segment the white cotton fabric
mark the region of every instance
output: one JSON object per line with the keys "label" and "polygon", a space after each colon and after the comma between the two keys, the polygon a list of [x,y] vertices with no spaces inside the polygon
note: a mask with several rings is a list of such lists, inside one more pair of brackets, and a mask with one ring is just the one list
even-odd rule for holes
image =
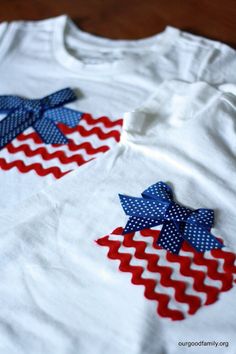
{"label": "white cotton fabric", "polygon": [[[58,17],[40,21],[17,21],[0,24],[0,95],[18,95],[28,98],[39,98],[63,88],[68,87],[75,89],[78,95],[78,100],[68,106],[83,112],[89,112],[96,118],[105,115],[112,119],[117,119],[123,117],[123,112],[130,111],[142,104],[163,80],[179,79],[191,82],[202,80],[214,85],[224,85],[223,89],[227,91],[232,89],[232,85],[236,83],[236,59],[235,51],[226,45],[181,31],[172,27],[168,27],[161,33],[142,40],[113,40],[97,37],[84,32],[77,28],[67,16],[63,15]],[[27,157],[23,151],[13,155],[7,149],[0,151],[0,159],[4,159],[4,163],[13,166],[7,170],[0,168],[0,210],[13,206],[41,189],[56,180],[51,174],[41,177],[33,169],[26,173],[21,173],[18,168],[10,164],[20,159],[27,166],[37,163],[43,164],[44,168],[49,168],[55,162],[61,169],[65,168],[55,159],[41,161],[41,156]],[[96,148],[101,143],[93,136],[86,139],[81,137],[81,141],[92,142]],[[36,150],[39,146],[32,141],[27,142],[32,150]],[[111,138],[106,144],[110,147],[114,145]],[[55,151],[50,146],[46,146],[49,151]],[[77,167],[74,163],[71,170]],[[84,128],[89,128],[86,123]]]}
{"label": "white cotton fabric", "polygon": [[[202,208],[214,209],[216,216],[213,234],[222,238],[231,251],[236,252],[235,202],[236,194],[235,179],[236,175],[235,156],[236,151],[235,134],[235,116],[236,98],[232,94],[224,93],[202,82],[192,84],[176,81],[162,83],[146,106],[135,112],[125,114],[125,125],[121,141],[112,151],[67,176],[52,187],[22,203],[12,214],[1,215],[0,268],[1,276],[0,299],[1,308],[0,347],[5,354],[25,353],[64,354],[71,353],[102,354],[106,353],[119,354],[165,354],[195,353],[198,349],[202,354],[219,353],[235,353],[236,314],[234,310],[236,287],[220,295],[220,299],[215,304],[201,308],[196,314],[182,321],[173,322],[156,315],[156,303],[146,300],[143,295],[143,287],[130,284],[130,274],[117,271],[119,262],[110,260],[105,256],[107,252],[93,241],[110,233],[118,226],[125,226],[127,219],[119,202],[118,193],[139,197],[144,189],[160,180],[171,184],[177,202],[193,209]],[[179,341],[229,341],[229,347],[210,347],[192,348],[178,346]]]}
{"label": "white cotton fabric", "polygon": [[193,81],[202,80],[215,85],[236,83],[236,76],[235,71],[236,65],[235,50],[222,43],[184,32],[176,28],[168,26],[163,32],[146,39],[136,40],[114,40],[98,37],[85,32],[76,27],[68,16],[63,15],[58,17],[39,21],[17,21],[0,24],[0,73],[1,77],[0,94],[16,94],[31,98],[40,97],[67,86],[78,89],[79,101],[75,107],[85,112],[89,112],[96,115],[106,115],[116,117],[141,105],[151,92],[156,89],[156,85],[164,80],[173,79],[181,79],[187,81]]}

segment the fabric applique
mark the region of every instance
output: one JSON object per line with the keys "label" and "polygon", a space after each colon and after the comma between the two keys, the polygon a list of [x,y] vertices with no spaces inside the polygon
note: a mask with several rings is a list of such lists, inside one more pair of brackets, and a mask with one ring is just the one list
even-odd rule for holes
{"label": "fabric applique", "polygon": [[[0,170],[8,171],[15,168],[21,173],[34,173],[42,177],[49,176],[54,179],[60,178],[87,162],[106,152],[119,141],[122,127],[123,119],[112,120],[105,116],[94,118],[91,114],[79,112],[65,107],[57,107],[40,111],[44,118],[34,121],[38,124],[34,124],[27,118],[35,113],[28,108],[26,116],[20,118],[17,124],[13,126],[3,123],[7,118],[11,119],[17,110],[12,113],[8,112],[7,107],[21,105],[21,99],[16,98],[16,102],[12,103],[12,96],[2,96],[0,99],[1,112],[9,115],[0,122],[0,138],[2,142],[9,140],[4,137],[6,132],[15,137],[0,150]],[[75,98],[73,91],[68,88],[59,92],[46,97],[44,104],[49,100],[47,107],[53,105],[65,103],[65,97],[71,100]],[[25,130],[18,135],[16,132]],[[49,143],[51,138],[54,143]],[[35,112],[37,118],[39,112]]]}
{"label": "fabric applique", "polygon": [[[137,204],[136,199],[140,202],[141,198],[125,197],[134,199],[128,201],[120,194],[122,206],[130,217],[136,217],[137,219],[129,220],[125,228],[118,227],[108,235],[97,239],[96,243],[100,246],[108,248],[107,258],[120,261],[119,271],[131,273],[131,282],[136,285],[143,285],[145,298],[157,302],[157,314],[162,317],[168,318],[172,320],[182,320],[195,313],[204,306],[212,304],[218,300],[221,293],[230,290],[236,281],[236,255],[224,247],[221,239],[217,237],[214,242],[218,249],[208,249],[203,252],[199,252],[199,248],[195,246],[196,242],[190,242],[188,237],[181,235],[181,246],[178,250],[178,254],[171,246],[166,247],[163,243],[163,228],[159,230],[150,228],[162,224],[166,221],[165,214],[173,222],[177,232],[179,226],[180,218],[184,218],[185,225],[181,227],[181,233],[189,220],[195,224],[205,227],[206,217],[192,220],[191,214],[177,213],[174,217],[168,213],[168,208],[172,210],[173,197],[171,189],[164,182],[159,182],[142,192],[151,204]],[[169,232],[164,227],[165,242],[168,246],[167,237],[173,238],[173,233]],[[208,232],[213,221],[213,215],[209,213],[211,217],[208,225]],[[162,222],[150,223],[149,219],[161,221],[162,216]],[[166,209],[161,209],[163,205],[160,200],[166,203]],[[156,211],[156,205],[161,208]],[[150,215],[150,205],[153,207]],[[196,216],[196,211],[190,211]],[[160,211],[164,212],[160,217]]]}
{"label": "fabric applique", "polygon": [[81,117],[81,112],[60,106],[76,100],[77,98],[74,92],[70,88],[66,88],[40,99],[26,99],[16,96],[0,96],[0,113],[7,113],[7,115],[4,119],[0,121],[0,148],[2,148],[9,143],[21,133],[32,125],[45,144],[64,144],[68,143],[68,139],[66,137],[55,124],[56,122],[60,122],[72,127],[77,125]]}

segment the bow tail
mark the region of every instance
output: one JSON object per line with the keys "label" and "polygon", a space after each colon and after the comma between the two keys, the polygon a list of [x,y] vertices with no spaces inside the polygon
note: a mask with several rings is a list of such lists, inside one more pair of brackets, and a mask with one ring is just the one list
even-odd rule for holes
{"label": "bow tail", "polygon": [[83,114],[83,113],[69,108],[63,107],[59,107],[57,108],[51,109],[46,112],[44,116],[44,117],[49,119],[55,122],[58,122],[63,123],[72,128],[78,125],[79,122]]}
{"label": "bow tail", "polygon": [[69,141],[66,137],[59,129],[55,124],[55,123],[45,118],[41,118],[41,119],[35,122],[33,126],[36,131],[39,135],[43,142],[47,144],[65,144]]}
{"label": "bow tail", "polygon": [[4,118],[0,123],[0,148],[2,148],[12,141],[15,138],[32,124],[35,122],[36,118],[29,112],[21,111],[17,111],[16,109],[16,111]]}
{"label": "bow tail", "polygon": [[7,140],[9,135],[11,135],[13,140],[16,135],[20,133],[25,129],[26,129],[32,124],[36,121],[36,119],[32,113],[30,112],[19,108],[19,109],[14,110],[8,114],[5,118],[0,121],[0,137],[6,137]]}
{"label": "bow tail", "polygon": [[132,216],[132,217],[129,218],[127,223],[124,229],[123,234],[126,234],[137,231],[150,228],[156,226],[157,226],[163,223],[163,221],[151,219],[149,218],[145,218]]}
{"label": "bow tail", "polygon": [[158,245],[174,254],[178,254],[181,248],[183,241],[183,239],[179,230],[175,222],[171,221],[165,221],[162,228],[160,235],[157,242]]}
{"label": "bow tail", "polygon": [[0,112],[1,114],[8,113],[17,108],[17,107],[25,100],[17,96],[5,95],[2,96],[0,96]]}
{"label": "bow tail", "polygon": [[225,246],[220,242],[205,228],[198,226],[200,225],[188,224],[188,222],[185,226],[183,234],[183,238],[199,252],[203,252],[208,250],[219,249],[220,249]]}

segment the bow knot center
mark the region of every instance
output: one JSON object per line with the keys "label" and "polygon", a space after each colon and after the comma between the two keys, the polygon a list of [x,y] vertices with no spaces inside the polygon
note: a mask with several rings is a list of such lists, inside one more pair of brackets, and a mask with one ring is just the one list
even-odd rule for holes
{"label": "bow knot center", "polygon": [[42,115],[45,109],[44,106],[40,100],[26,100],[23,104],[23,108],[26,110],[39,117]]}
{"label": "bow knot center", "polygon": [[170,221],[185,222],[186,222],[188,218],[192,213],[193,211],[176,203],[172,202],[173,203],[170,203],[169,207],[165,215],[165,219]]}

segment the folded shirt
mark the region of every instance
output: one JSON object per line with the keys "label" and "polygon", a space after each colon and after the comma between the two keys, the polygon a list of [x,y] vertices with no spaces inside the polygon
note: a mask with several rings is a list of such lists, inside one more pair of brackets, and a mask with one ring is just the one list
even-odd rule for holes
{"label": "folded shirt", "polygon": [[15,94],[22,95],[28,98],[41,97],[57,90],[68,86],[77,89],[80,99],[76,106],[83,112],[89,112],[94,115],[106,115],[116,117],[139,106],[155,89],[157,84],[164,80],[177,79],[188,81],[202,80],[214,85],[236,83],[235,65],[236,67],[235,50],[222,43],[191,34],[169,26],[162,32],[151,37],[139,40],[114,40],[98,37],[82,31],[72,21],[67,15],[39,21],[17,21],[0,23],[0,71],[1,77],[0,94]]}
{"label": "folded shirt", "polygon": [[[91,35],[77,28],[68,16],[62,16],[40,21],[17,21],[0,23],[0,95],[16,95],[30,99],[40,98],[66,87],[71,87],[77,91],[78,100],[68,106],[88,114],[93,118],[88,121],[88,115],[83,117],[76,131],[70,132],[69,137],[79,150],[73,150],[67,145],[57,147],[42,142],[33,129],[26,130],[24,135],[15,139],[12,144],[0,151],[0,179],[1,191],[0,210],[10,207],[27,198],[66,173],[82,164],[77,161],[86,161],[93,157],[100,155],[100,151],[112,146],[117,140],[112,135],[119,136],[120,124],[111,125],[110,121],[119,121],[125,111],[130,111],[142,104],[163,80],[178,79],[189,81],[203,80],[215,85],[223,85],[223,90],[230,90],[236,82],[236,61],[235,51],[226,45],[181,31],[169,26],[161,33],[142,40],[112,40]],[[107,116],[108,126],[100,119]]]}
{"label": "folded shirt", "polygon": [[[169,81],[159,86],[155,95],[139,110],[125,115],[124,126],[120,142],[107,154],[59,180],[57,184],[30,198],[13,210],[12,214],[6,213],[0,216],[1,229],[0,256],[1,279],[0,298],[2,305],[2,327],[0,331],[1,347],[4,352],[15,353],[46,353],[101,353],[105,352],[139,354],[182,353],[184,348],[200,346],[201,353],[207,354],[215,352],[217,342],[218,352],[223,354],[235,347],[235,330],[236,316],[233,310],[236,292],[235,285],[235,212],[234,203],[236,195],[235,181],[235,96],[218,90],[203,82],[190,84],[178,81]],[[157,244],[163,225],[152,227],[149,222],[147,229],[135,230],[127,234],[123,233],[128,220],[118,194],[141,198],[141,193],[149,188],[149,201],[157,195],[160,181],[173,190],[175,203],[184,206],[184,211],[210,209],[215,212],[214,226],[210,232],[226,247],[211,251],[199,252],[186,241],[181,245],[180,254],[174,254]],[[153,211],[155,221],[157,208],[144,210],[147,214]],[[136,227],[145,222],[138,217]],[[166,233],[171,238],[172,230]]]}

